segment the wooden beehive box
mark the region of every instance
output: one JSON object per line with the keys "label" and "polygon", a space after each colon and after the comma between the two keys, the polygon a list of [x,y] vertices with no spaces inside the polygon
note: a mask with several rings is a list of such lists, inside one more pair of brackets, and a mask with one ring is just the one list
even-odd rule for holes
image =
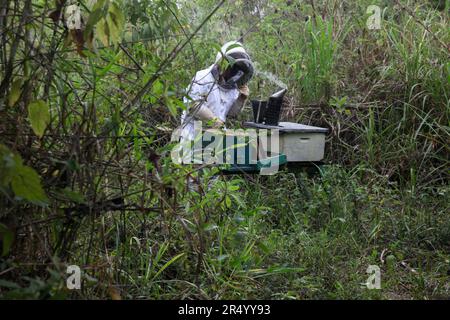
{"label": "wooden beehive box", "polygon": [[320,161],[324,158],[325,142],[325,136],[329,129],[305,125],[297,123],[287,122],[280,122],[278,126],[271,126],[263,124],[251,122],[245,122],[243,126],[250,128],[266,129],[279,131],[279,149],[280,153],[285,154],[288,163],[303,162],[315,162]]}

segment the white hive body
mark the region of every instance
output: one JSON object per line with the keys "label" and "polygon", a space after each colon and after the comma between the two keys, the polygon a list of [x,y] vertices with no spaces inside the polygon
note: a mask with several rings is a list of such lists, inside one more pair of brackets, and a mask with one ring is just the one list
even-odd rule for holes
{"label": "white hive body", "polygon": [[272,126],[251,122],[246,122],[244,126],[262,129],[279,130],[279,152],[286,155],[287,162],[314,162],[323,160],[325,147],[325,137],[328,130],[325,128],[310,126],[297,123],[287,122],[280,122],[278,126]]}

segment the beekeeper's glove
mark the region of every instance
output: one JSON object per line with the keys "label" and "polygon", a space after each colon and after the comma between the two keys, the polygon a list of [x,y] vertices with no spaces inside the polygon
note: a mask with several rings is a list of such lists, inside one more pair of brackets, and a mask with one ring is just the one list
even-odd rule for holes
{"label": "beekeeper's glove", "polygon": [[247,85],[243,85],[239,87],[239,96],[237,100],[235,101],[228,114],[228,116],[235,117],[240,113],[245,103],[249,96],[249,89]]}
{"label": "beekeeper's glove", "polygon": [[249,89],[247,85],[245,85],[247,84],[243,85],[239,87],[240,97],[241,99],[246,100],[249,96]]}

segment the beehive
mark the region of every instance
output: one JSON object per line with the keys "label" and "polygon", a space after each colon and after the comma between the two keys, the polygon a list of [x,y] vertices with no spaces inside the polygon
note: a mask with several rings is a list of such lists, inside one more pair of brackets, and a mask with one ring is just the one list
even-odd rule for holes
{"label": "beehive", "polygon": [[329,129],[305,125],[297,123],[287,122],[280,122],[278,126],[272,126],[251,122],[245,122],[243,126],[250,128],[266,129],[279,131],[279,149],[280,153],[285,154],[288,162],[315,162],[320,161],[324,158],[325,142],[325,136]]}

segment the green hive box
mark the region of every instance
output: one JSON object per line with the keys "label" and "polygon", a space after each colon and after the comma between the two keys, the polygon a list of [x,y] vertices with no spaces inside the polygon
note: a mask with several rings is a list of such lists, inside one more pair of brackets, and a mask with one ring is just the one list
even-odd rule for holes
{"label": "green hive box", "polygon": [[[286,163],[286,156],[278,151],[279,139],[272,139],[271,130],[264,130],[261,134],[261,139],[258,130],[252,130],[251,133],[243,130],[230,130],[223,132],[223,136],[217,136],[213,133],[219,133],[215,130],[209,130],[203,132],[203,155],[210,159],[214,157],[214,163],[219,165],[224,173],[237,173],[241,172],[254,173],[260,172],[263,169],[278,167]],[[272,143],[276,143],[276,152],[271,152]]]}

